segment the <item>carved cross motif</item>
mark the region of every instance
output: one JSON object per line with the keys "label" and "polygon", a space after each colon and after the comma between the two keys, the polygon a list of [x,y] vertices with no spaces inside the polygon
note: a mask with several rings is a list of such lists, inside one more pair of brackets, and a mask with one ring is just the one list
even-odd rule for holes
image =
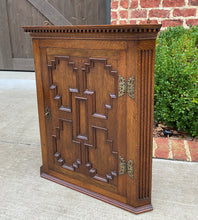
{"label": "carved cross motif", "polygon": [[[56,133],[52,135],[54,150],[54,155],[56,163],[62,167],[72,171],[77,171],[87,173],[92,177],[100,181],[107,182],[113,179],[114,176],[117,176],[117,151],[114,149],[113,140],[109,139],[108,134],[109,113],[113,108],[113,100],[117,99],[118,89],[117,90],[118,80],[117,71],[112,71],[112,66],[108,64],[106,59],[96,58],[89,58],[87,62],[83,62],[83,67],[80,68],[76,66],[69,56],[55,56],[48,66],[49,74],[51,100],[55,100],[51,103],[52,113],[54,110],[54,114],[58,115],[59,121],[56,127]],[[103,163],[110,163],[111,171],[107,166],[107,172],[105,173],[95,165],[105,162]],[[109,86],[109,91],[102,90],[103,86],[107,87],[105,78],[111,77],[112,86]],[[109,154],[111,158],[106,159],[106,162],[101,157],[99,162],[98,157],[103,154]],[[67,136],[66,143],[64,146],[64,135]],[[104,81],[98,80],[98,77],[103,77]],[[99,71],[102,71],[103,76],[98,75]],[[99,143],[99,138],[103,140],[103,144]],[[101,152],[105,150],[107,148],[107,152]],[[67,153],[71,156],[67,158]],[[61,77],[64,81],[60,81]]]}

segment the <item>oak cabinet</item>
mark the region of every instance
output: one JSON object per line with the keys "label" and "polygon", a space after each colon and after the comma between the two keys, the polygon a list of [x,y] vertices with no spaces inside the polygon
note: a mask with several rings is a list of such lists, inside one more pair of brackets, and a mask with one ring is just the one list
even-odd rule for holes
{"label": "oak cabinet", "polygon": [[134,213],[139,213],[152,210],[151,199],[152,153],[153,92],[154,76],[155,40],[161,25],[151,25],[131,25],[79,26],[40,26],[24,27],[25,32],[29,32],[33,40],[33,46],[36,76],[38,104],[43,164],[41,168],[41,176],[48,179],[114,205]]}

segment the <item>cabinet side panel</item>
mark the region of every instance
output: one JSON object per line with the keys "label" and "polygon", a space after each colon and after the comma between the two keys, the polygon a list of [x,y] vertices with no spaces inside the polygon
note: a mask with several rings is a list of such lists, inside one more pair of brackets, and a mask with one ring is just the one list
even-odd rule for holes
{"label": "cabinet side panel", "polygon": [[138,106],[139,112],[139,154],[139,176],[138,180],[139,184],[138,195],[138,199],[141,204],[150,203],[151,199],[151,189],[152,167],[152,144],[153,136],[152,138],[153,116],[153,100],[154,94],[153,96],[154,84],[154,64],[155,42],[151,41],[148,45],[146,42],[141,42],[138,49],[138,55],[139,63],[138,67],[139,79],[139,102]]}
{"label": "cabinet side panel", "polygon": [[[131,161],[133,168],[133,170],[130,177],[129,173],[126,174],[127,182],[127,200],[129,204],[135,206],[136,204],[136,192],[138,188],[137,184],[138,176],[138,147],[137,142],[138,132],[138,128],[137,105],[137,99],[138,101],[137,90],[138,86],[137,81],[137,64],[136,66],[137,60],[136,52],[137,50],[137,41],[129,41],[128,43],[128,47],[126,59],[127,65],[127,71],[126,69],[127,74],[126,78],[127,84],[128,89],[126,97],[126,107],[127,111],[126,118],[126,126],[127,144],[126,146],[127,156],[126,160],[127,164]],[[132,91],[128,90],[131,88]]]}
{"label": "cabinet side panel", "polygon": [[38,111],[39,119],[40,133],[41,147],[42,153],[43,171],[47,173],[48,167],[47,148],[46,135],[46,131],[44,114],[45,110],[44,103],[44,98],[42,81],[41,66],[41,60],[39,44],[39,40],[34,39],[32,40],[33,46],[34,59],[35,69],[36,79],[37,95]]}
{"label": "cabinet side panel", "polygon": [[[127,95],[126,94],[118,98],[117,116],[113,116],[117,118],[117,143],[119,155],[118,160],[118,168],[120,171],[119,162],[120,164],[119,158],[120,156],[126,160],[127,155],[127,151],[126,146],[127,146],[126,121],[127,108],[126,107],[127,99]],[[118,61],[118,72],[119,76],[122,76],[125,80],[127,76],[127,66],[126,62],[127,56],[127,50],[123,50],[125,51],[120,52],[120,57]],[[126,174],[122,175],[119,174],[118,183],[118,189],[120,194],[126,196],[127,196],[127,190],[126,186],[127,176]],[[117,86],[119,89],[119,82]]]}

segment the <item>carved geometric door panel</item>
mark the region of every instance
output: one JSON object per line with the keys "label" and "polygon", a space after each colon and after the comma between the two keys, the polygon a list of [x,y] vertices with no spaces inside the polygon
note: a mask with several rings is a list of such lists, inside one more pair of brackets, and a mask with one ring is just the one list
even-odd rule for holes
{"label": "carved geometric door panel", "polygon": [[48,179],[134,213],[140,213],[152,210],[151,199],[152,151],[152,138],[154,74],[155,48],[155,40],[161,25],[147,25],[118,25],[96,26],[56,26],[34,27],[24,27],[25,31],[30,33],[33,39],[34,56],[36,73],[37,91],[41,139],[42,159],[41,176]]}
{"label": "carved geometric door panel", "polygon": [[116,125],[117,93],[118,95],[118,72],[114,70],[109,59],[95,57],[89,58],[75,57],[68,54],[63,55],[55,55],[47,56],[48,68],[46,79],[48,79],[49,84],[45,89],[49,97],[48,106],[50,112],[47,121],[47,128],[50,134],[48,138],[52,149],[50,157],[52,162],[51,167],[63,172],[72,171],[76,173],[80,173],[88,177],[103,183],[107,183],[111,185],[117,185],[118,167],[118,155],[116,135],[116,129],[110,125]]}

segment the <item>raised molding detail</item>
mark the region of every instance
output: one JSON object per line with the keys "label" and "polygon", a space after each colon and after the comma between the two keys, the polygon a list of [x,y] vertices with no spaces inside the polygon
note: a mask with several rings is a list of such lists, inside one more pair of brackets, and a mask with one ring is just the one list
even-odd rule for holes
{"label": "raised molding detail", "polygon": [[34,32],[41,33],[82,33],[122,33],[157,33],[159,30],[161,26],[159,25],[148,25],[150,26],[144,25],[129,25],[125,26],[119,25],[107,25],[102,27],[99,25],[93,25],[87,26],[89,25],[85,25],[83,26],[45,26],[47,27],[41,26],[33,26],[35,27],[27,26],[23,27],[25,32],[31,32],[36,33]]}
{"label": "raised molding detail", "polygon": [[[100,58],[88,58],[88,62],[83,63],[83,67],[79,68],[76,65],[72,60],[76,59],[68,56],[54,56],[54,58],[50,60],[48,64],[49,82],[50,86],[49,88],[55,104],[59,117],[59,124],[56,128],[56,133],[52,135],[54,156],[56,165],[60,166],[71,171],[82,170],[83,173],[88,175],[97,180],[108,183],[108,182],[113,180],[114,177],[117,177],[117,152],[113,148],[113,140],[108,139],[108,130],[106,127],[106,122],[108,119],[108,111],[113,109],[113,100],[117,98],[116,94],[118,93],[117,83],[118,79],[117,75],[118,75],[117,71],[112,70],[112,66],[108,64],[106,59]],[[87,82],[89,77],[95,77],[91,75],[96,63],[103,66],[104,70],[112,77],[114,86],[114,93],[109,94],[109,103],[104,103],[105,115],[96,112],[96,98],[97,90],[91,91]],[[109,171],[104,175],[101,175],[97,168],[92,165],[90,158],[90,151],[98,151],[96,133],[98,129],[103,131],[105,135],[105,143],[109,145],[110,151],[109,157],[112,156],[115,165],[113,170]],[[53,71],[58,71],[58,65],[65,61],[70,68],[73,71],[67,74],[74,74],[76,79],[76,88],[68,88],[67,92],[69,93],[70,101],[70,107],[65,107],[62,102],[63,94],[59,94],[59,85],[56,85],[53,78]],[[79,156],[72,164],[68,164],[64,157],[58,149],[58,144],[61,138],[61,131],[63,131],[63,123],[70,123],[72,136],[70,143],[79,145]],[[105,120],[104,127],[99,126],[93,121],[103,121]],[[81,109],[80,102],[83,102],[84,107],[83,114],[80,114]],[[81,120],[84,120],[84,127],[81,126]],[[93,139],[88,139],[90,135]],[[92,133],[89,135],[89,129]],[[81,77],[82,81],[78,82]],[[83,118],[80,117],[84,114]],[[86,168],[87,172],[83,169]],[[91,125],[91,131],[89,128]],[[91,123],[88,121],[92,120]]]}
{"label": "raised molding detail", "polygon": [[[43,165],[41,175],[46,178],[115,205],[131,212],[139,213],[152,210],[151,199],[152,167],[152,145],[154,86],[155,41],[161,25],[155,24],[143,24],[141,25],[112,25],[46,26],[24,27],[25,31],[29,32],[33,40],[33,48],[35,60],[41,140],[42,156]],[[124,89],[124,96],[119,98],[119,75],[123,75]],[[51,110],[49,119],[44,115],[46,106]],[[125,160],[124,164],[120,166],[119,155]],[[126,175],[119,175],[122,171],[127,172]]]}
{"label": "raised molding detail", "polygon": [[[54,155],[55,160],[58,165],[69,170],[73,171],[78,168],[79,168],[80,162],[78,158],[73,163],[69,165],[61,155],[61,154],[58,150],[58,145],[57,141],[60,140],[61,136],[60,137],[60,132],[63,131],[63,122],[66,123],[70,123],[72,128],[72,120],[63,119],[65,120],[59,119],[59,125],[60,126],[56,127],[56,134],[52,136]],[[71,139],[71,144],[76,144],[80,146],[80,142],[76,141]]]}
{"label": "raised molding detail", "polygon": [[[93,134],[93,145],[90,145],[91,149],[93,149],[97,151],[97,144],[96,146],[97,140],[96,133],[98,129],[102,130],[105,134],[105,138],[106,142],[109,146],[111,150],[111,153],[114,158],[115,168],[117,167],[117,158],[118,152],[114,151],[113,148],[113,141],[108,138],[108,130],[105,128],[100,127],[92,126]],[[117,175],[117,171],[115,170],[113,170],[108,173],[106,173],[105,177],[100,176],[97,171],[97,169],[93,168],[91,164],[92,163],[87,163],[86,165],[89,169],[90,174],[93,178],[104,182],[108,182],[114,178],[112,177],[116,177]],[[101,162],[103,162],[102,159]]]}
{"label": "raised molding detail", "polygon": [[[150,50],[139,50],[140,67],[139,71],[140,75],[140,89],[141,87],[140,94],[140,125],[139,138],[140,142],[139,161],[139,174],[140,172],[139,179],[139,200],[145,200],[149,198],[150,187],[150,182],[148,181],[151,170],[151,157],[149,153],[147,152],[151,152],[152,144],[152,137],[149,133],[152,129],[152,120],[151,122],[153,112],[151,111],[152,107],[152,94],[150,91],[152,87],[152,79],[153,65],[152,67],[153,60],[152,62],[153,56],[153,50],[148,49]],[[147,122],[146,125],[143,123]]]}

